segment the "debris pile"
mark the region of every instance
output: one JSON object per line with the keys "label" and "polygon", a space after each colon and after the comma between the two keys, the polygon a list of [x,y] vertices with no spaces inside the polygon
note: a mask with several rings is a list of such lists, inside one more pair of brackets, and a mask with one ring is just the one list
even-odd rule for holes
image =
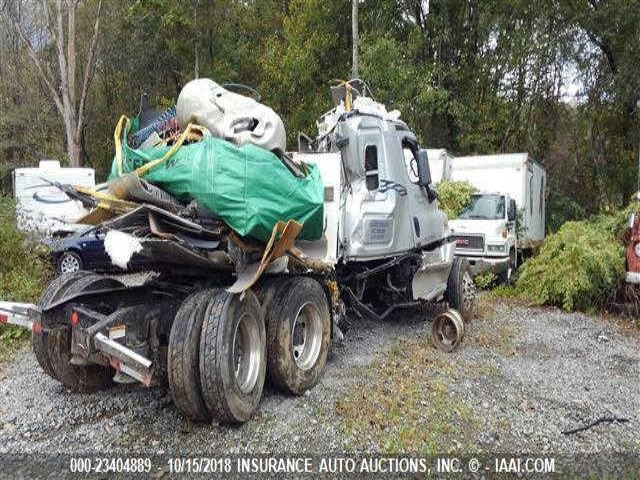
{"label": "debris pile", "polygon": [[96,225],[107,232],[105,246],[114,263],[121,267],[126,266],[133,253],[139,252],[162,265],[187,269],[211,269],[235,271],[241,290],[249,287],[266,268],[287,268],[286,262],[280,267],[273,265],[278,258],[288,255],[303,264],[304,258],[293,246],[295,239],[316,240],[322,236],[324,217],[324,187],[316,166],[296,162],[285,154],[286,135],[282,121],[274,111],[255,100],[229,91],[209,79],[199,79],[188,83],[181,92],[176,105],[160,113],[150,108],[146,99],[142,100],[140,113],[134,118],[121,117],[114,132],[116,152],[108,182],[95,190],[59,185],[66,193],[90,208],[90,213],[78,222]]}

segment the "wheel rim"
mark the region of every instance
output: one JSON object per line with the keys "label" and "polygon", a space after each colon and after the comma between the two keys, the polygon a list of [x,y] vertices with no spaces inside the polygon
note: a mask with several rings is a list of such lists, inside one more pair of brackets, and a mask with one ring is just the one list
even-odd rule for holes
{"label": "wheel rim", "polygon": [[261,360],[260,343],[259,330],[254,318],[246,313],[240,319],[236,326],[233,342],[233,354],[235,374],[236,381],[239,388],[245,394],[250,393],[254,388],[258,379]]}
{"label": "wheel rim", "polygon": [[469,311],[473,308],[473,304],[475,299],[475,285],[473,280],[469,272],[464,272],[463,277],[463,303],[465,310]]}
{"label": "wheel rim", "polygon": [[464,323],[450,312],[447,311],[439,315],[434,321],[432,329],[432,336],[436,347],[445,352],[450,352],[458,346],[462,339],[464,332]]}
{"label": "wheel rim", "polygon": [[76,272],[80,270],[80,264],[78,259],[73,255],[69,254],[65,254],[62,259],[60,265],[60,269],[61,273],[71,273]]}
{"label": "wheel rim", "polygon": [[302,370],[310,370],[316,363],[320,354],[322,341],[322,324],[321,315],[317,307],[311,302],[306,302],[298,311],[293,325],[291,347],[293,357],[297,366]]}

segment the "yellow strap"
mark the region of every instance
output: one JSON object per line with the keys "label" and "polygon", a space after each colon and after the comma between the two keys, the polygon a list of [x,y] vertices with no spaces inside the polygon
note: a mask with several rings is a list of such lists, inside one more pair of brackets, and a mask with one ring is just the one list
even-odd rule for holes
{"label": "yellow strap", "polygon": [[117,124],[114,133],[114,138],[116,154],[116,159],[118,171],[118,175],[121,176],[123,172],[123,161],[122,144],[121,140],[123,129],[128,126],[129,120],[126,116],[122,115]]}
{"label": "yellow strap", "polygon": [[197,130],[202,128],[196,125],[190,123],[171,148],[165,154],[162,158],[155,160],[144,165],[135,170],[134,173],[139,176],[144,176],[149,170],[171,158],[182,145],[187,138],[192,132],[192,130]]}
{"label": "yellow strap", "polygon": [[[165,154],[162,158],[155,160],[144,165],[135,170],[134,173],[139,176],[144,176],[149,170],[171,158],[187,139],[193,140],[193,134],[202,138],[204,135],[203,127],[193,124],[188,124],[186,128],[172,147]],[[122,177],[123,171],[123,162],[122,139],[123,131],[127,131],[129,126],[129,119],[124,115],[119,119],[114,132],[114,137],[118,175]]]}

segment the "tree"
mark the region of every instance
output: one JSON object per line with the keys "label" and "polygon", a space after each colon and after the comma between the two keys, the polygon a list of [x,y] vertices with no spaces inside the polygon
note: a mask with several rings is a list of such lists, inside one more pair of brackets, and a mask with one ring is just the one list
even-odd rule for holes
{"label": "tree", "polygon": [[[67,153],[70,165],[75,168],[81,166],[83,157],[83,131],[86,121],[85,113],[88,90],[93,74],[99,30],[102,0],[98,0],[93,30],[82,73],[82,81],[79,86],[76,80],[81,73],[78,69],[77,34],[77,16],[80,0],[69,0],[65,2],[57,0],[53,6],[48,0],[42,0],[42,12],[47,31],[50,36],[50,43],[55,49],[55,57],[57,57],[57,67],[43,54],[41,45],[35,45],[22,24],[17,2],[8,2],[1,11],[12,25],[36,67],[40,78],[44,84],[63,122],[65,132]],[[64,23],[66,19],[67,30],[65,39]],[[37,12],[31,12],[34,16]]]}

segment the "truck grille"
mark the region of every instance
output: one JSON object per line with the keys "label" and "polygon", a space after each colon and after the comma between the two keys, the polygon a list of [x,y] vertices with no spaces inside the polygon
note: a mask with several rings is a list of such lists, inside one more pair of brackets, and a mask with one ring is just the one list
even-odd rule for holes
{"label": "truck grille", "polygon": [[456,248],[459,249],[484,251],[484,237],[476,235],[454,235],[453,237],[456,243]]}

